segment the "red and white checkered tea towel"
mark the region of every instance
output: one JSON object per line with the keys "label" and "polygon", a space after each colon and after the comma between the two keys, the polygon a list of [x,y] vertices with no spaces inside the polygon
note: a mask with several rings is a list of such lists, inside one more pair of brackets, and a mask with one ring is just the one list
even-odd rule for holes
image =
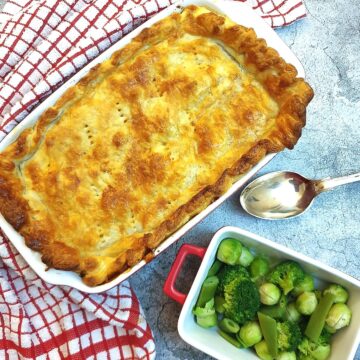
{"label": "red and white checkered tea towel", "polygon": [[107,292],[93,295],[86,294],[66,286],[56,286],[45,283],[33,272],[21,256],[0,232],[0,359],[54,359],[155,359],[155,346],[151,330],[144,317],[138,301],[127,281]]}
{"label": "red and white checkered tea towel", "polygon": [[[143,316],[137,299],[127,281],[105,293],[97,295],[88,295],[67,287],[54,286],[44,283],[29,267],[0,231],[0,359],[61,359],[65,358],[78,359],[151,359],[156,355],[151,331]],[[124,35],[153,15],[170,4],[173,0],[9,0],[0,14],[0,140],[37,105],[75,72]],[[305,8],[301,0],[240,0],[250,5],[272,26],[284,26],[305,16]]]}

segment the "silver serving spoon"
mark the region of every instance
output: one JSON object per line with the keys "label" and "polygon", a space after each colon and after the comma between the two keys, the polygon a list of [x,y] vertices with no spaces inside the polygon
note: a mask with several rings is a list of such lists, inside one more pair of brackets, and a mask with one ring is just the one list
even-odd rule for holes
{"label": "silver serving spoon", "polygon": [[360,181],[360,173],[332,179],[328,178],[321,180],[309,180],[296,173],[287,171],[281,171],[267,174],[256,179],[245,187],[240,196],[240,202],[245,211],[252,215],[261,218],[274,220],[275,219],[283,219],[298,216],[308,209],[316,196],[322,192],[330,190],[340,185]]}

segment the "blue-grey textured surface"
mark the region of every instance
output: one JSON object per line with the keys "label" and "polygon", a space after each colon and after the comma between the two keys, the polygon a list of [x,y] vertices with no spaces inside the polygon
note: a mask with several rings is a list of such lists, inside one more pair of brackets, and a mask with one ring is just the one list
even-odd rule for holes
{"label": "blue-grey textured surface", "polygon": [[[308,80],[315,90],[315,97],[309,108],[307,125],[299,142],[293,151],[287,151],[277,156],[262,172],[286,169],[297,171],[310,178],[320,178],[330,176],[338,176],[360,171],[360,9],[356,1],[348,0],[305,0],[309,12],[307,18],[277,32],[292,49],[304,65]],[[181,307],[165,296],[162,291],[163,284],[179,247],[184,243],[207,245],[216,229],[225,225],[235,225],[276,241],[354,276],[360,279],[360,183],[342,187],[320,196],[309,211],[302,216],[291,220],[273,222],[257,219],[244,214],[238,202],[239,193],[237,193],[177,243],[167,250],[141,271],[130,279],[141,302],[156,339],[158,359],[174,360],[179,359],[209,359],[209,357],[186,344],[180,338],[177,331],[177,321]],[[190,283],[198,265],[197,261],[189,262],[187,275],[182,278],[185,283]],[[360,351],[355,359],[360,360]]]}

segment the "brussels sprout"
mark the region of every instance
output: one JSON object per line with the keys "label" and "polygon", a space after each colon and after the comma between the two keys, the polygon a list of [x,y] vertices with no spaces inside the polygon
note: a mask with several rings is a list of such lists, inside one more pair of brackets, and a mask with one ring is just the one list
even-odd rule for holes
{"label": "brussels sprout", "polygon": [[295,352],[283,352],[279,354],[276,358],[276,360],[296,360],[296,356]]}
{"label": "brussels sprout", "polygon": [[242,250],[242,245],[238,240],[229,238],[227,239],[223,239],[218,248],[217,255],[217,259],[229,265],[235,265],[238,261],[240,257]]}
{"label": "brussels sprout", "polygon": [[271,283],[264,283],[259,287],[260,299],[261,303],[265,304],[266,305],[273,305],[277,304],[280,298],[281,294],[281,292],[279,288],[275,285]]}
{"label": "brussels sprout", "polygon": [[336,333],[336,329],[332,327],[328,326],[325,322],[324,328],[325,330],[331,334],[332,334]]}
{"label": "brussels sprout", "polygon": [[255,348],[256,353],[261,360],[273,360],[273,357],[270,355],[268,347],[264,339],[262,341],[258,343],[254,346]]}
{"label": "brussels sprout", "polygon": [[323,291],[323,293],[324,295],[328,293],[330,293],[334,295],[335,299],[334,298],[334,303],[346,303],[348,299],[349,295],[346,289],[345,289],[341,286],[337,284],[332,284],[327,288]]}
{"label": "brussels sprout", "polygon": [[297,298],[296,303],[296,307],[299,312],[304,315],[309,315],[313,313],[318,303],[316,296],[314,292],[304,292]]}
{"label": "brussels sprout", "polygon": [[246,347],[250,347],[260,342],[262,338],[262,334],[261,329],[258,323],[254,321],[251,321],[246,323],[242,326],[238,335],[241,341]]}
{"label": "brussels sprout", "polygon": [[301,316],[296,307],[296,305],[293,301],[293,303],[289,303],[286,308],[285,317],[286,320],[294,322],[298,322],[300,320]]}
{"label": "brussels sprout", "polygon": [[254,257],[250,251],[249,250],[249,249],[243,246],[242,249],[240,257],[237,263],[245,267],[247,267],[251,264],[254,259]]}
{"label": "brussels sprout", "polygon": [[264,258],[260,257],[256,257],[252,262],[250,266],[250,271],[251,275],[253,278],[257,278],[266,275],[269,271],[269,265],[268,261]]}
{"label": "brussels sprout", "polygon": [[347,305],[342,303],[337,303],[332,306],[327,316],[326,320],[326,324],[331,328],[338,330],[350,324],[352,314],[351,311]]}
{"label": "brussels sprout", "polygon": [[304,291],[310,292],[314,290],[314,281],[312,276],[306,273],[302,281],[299,282],[294,288],[291,293],[296,297],[303,293]]}

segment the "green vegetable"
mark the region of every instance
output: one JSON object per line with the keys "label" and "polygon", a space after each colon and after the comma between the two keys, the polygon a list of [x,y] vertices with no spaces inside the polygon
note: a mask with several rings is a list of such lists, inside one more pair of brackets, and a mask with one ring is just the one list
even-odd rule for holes
{"label": "green vegetable", "polygon": [[331,335],[326,332],[322,332],[322,333],[317,342],[314,342],[309,339],[305,337],[302,341],[298,347],[299,355],[299,359],[318,360],[325,360],[329,357],[331,353],[330,338]]}
{"label": "green vegetable", "polygon": [[218,333],[227,341],[233,345],[238,348],[240,348],[242,347],[239,341],[238,342],[235,338],[223,331],[218,329]]}
{"label": "green vegetable", "polygon": [[269,349],[265,340],[263,340],[255,345],[255,350],[258,357],[262,360],[272,360],[275,358],[271,355],[270,354]]}
{"label": "green vegetable", "polygon": [[215,326],[217,323],[217,316],[214,310],[214,314],[205,316],[197,316],[196,318],[197,324],[204,328],[209,328]]}
{"label": "green vegetable", "polygon": [[193,314],[197,316],[202,316],[211,315],[215,312],[214,307],[215,301],[214,303],[214,298],[212,298],[203,306],[205,307],[200,307],[196,306],[193,310]]}
{"label": "green vegetable", "polygon": [[314,290],[314,280],[312,276],[306,273],[302,281],[299,282],[294,288],[291,293],[292,295],[296,297],[303,293],[304,292],[309,292]]}
{"label": "green vegetable", "polygon": [[328,293],[330,293],[334,295],[334,303],[346,303],[348,299],[349,295],[346,289],[341,286],[337,284],[331,284],[330,286],[323,291],[323,295],[325,295]]}
{"label": "green vegetable", "polygon": [[249,279],[250,277],[248,272],[244,266],[238,265],[232,266],[226,265],[218,272],[219,283],[217,291],[218,294],[223,295],[225,286],[231,283],[233,280],[238,279]]}
{"label": "green vegetable", "polygon": [[299,326],[296,322],[287,321],[283,322],[277,322],[278,346],[278,351],[295,351],[301,341],[302,337],[301,331]]}
{"label": "green vegetable", "polygon": [[283,320],[285,316],[286,309],[279,306],[279,305],[276,305],[272,306],[264,306],[260,308],[259,312],[260,312],[264,314],[273,318]]}
{"label": "green vegetable", "polygon": [[247,248],[243,246],[242,249],[242,251],[240,257],[238,261],[238,264],[243,265],[241,266],[247,267],[251,264],[254,259],[254,257],[248,248]]}
{"label": "green vegetable", "polygon": [[247,321],[253,319],[260,306],[260,300],[258,290],[255,285],[250,279],[242,278],[237,278],[225,286],[224,293],[224,300],[225,298],[224,308],[225,310],[224,315],[229,318],[240,324],[244,324]]}
{"label": "green vegetable", "polygon": [[207,277],[210,277],[216,275],[219,271],[223,265],[223,263],[221,261],[217,260],[215,260],[213,264],[209,270],[208,273]]}
{"label": "green vegetable", "polygon": [[206,303],[204,307],[198,307],[198,306],[193,309],[193,313],[196,317],[196,320],[197,324],[205,328],[208,328],[216,325],[217,323],[217,315],[214,308],[214,298],[212,298]]}
{"label": "green vegetable", "polygon": [[276,360],[296,360],[296,353],[294,352],[283,352],[279,354],[276,358]]}
{"label": "green vegetable", "polygon": [[269,271],[269,262],[264,258],[260,257],[256,257],[252,262],[250,265],[250,271],[252,278],[258,279],[256,278],[258,278],[266,275]]}
{"label": "green vegetable", "polygon": [[349,325],[350,323],[352,314],[350,309],[346,304],[340,303],[338,303],[333,305],[327,315],[326,320],[326,324],[331,328],[338,330]]}
{"label": "green vegetable", "polygon": [[224,263],[228,264],[229,265],[235,265],[238,261],[240,257],[242,250],[242,245],[239,240],[229,238],[227,239],[223,239],[218,248],[217,255],[217,259]]}
{"label": "green vegetable", "polygon": [[245,323],[241,328],[239,333],[238,334],[237,338],[244,344],[244,347],[250,347],[256,344],[261,341],[262,337],[262,334],[261,329],[258,323],[254,321],[250,321],[250,322]]}
{"label": "green vegetable", "polygon": [[192,311],[195,316],[202,317],[212,316],[215,312],[215,309],[213,308],[208,308],[194,307],[196,308]]}
{"label": "green vegetable", "polygon": [[221,296],[217,296],[219,295],[215,296],[215,308],[216,312],[220,313],[220,314],[224,313],[225,309],[224,308],[225,299]]}
{"label": "green vegetable", "polygon": [[299,312],[304,315],[311,315],[315,310],[317,306],[318,302],[316,296],[314,292],[308,292],[306,291],[299,295],[296,301],[296,307]]}
{"label": "green vegetable", "polygon": [[313,291],[315,294],[318,301],[319,303],[321,298],[322,298],[322,294],[321,290],[316,289],[316,290]]}
{"label": "green vegetable", "polygon": [[277,265],[270,273],[267,278],[268,281],[276,285],[280,286],[283,290],[285,295],[286,295],[298,285],[304,278],[305,274],[299,264],[293,261],[288,260]]}
{"label": "green vegetable", "polygon": [[276,321],[272,318],[266,315],[259,312],[258,313],[258,317],[262,333],[267,345],[268,351],[271,356],[275,357],[277,356],[278,346],[278,334],[277,325]]}
{"label": "green vegetable", "polygon": [[206,278],[202,285],[196,306],[201,307],[203,307],[208,301],[214,297],[219,281],[218,277],[214,276],[213,276]]}
{"label": "green vegetable", "polygon": [[278,304],[271,306],[265,306],[261,307],[260,312],[261,312],[271,317],[276,319],[285,320],[285,316],[287,303],[287,299],[285,295],[281,295],[280,299],[278,303]]}
{"label": "green vegetable", "polygon": [[330,344],[331,340],[333,334],[328,331],[324,328],[322,331],[318,340],[318,344],[319,343],[325,344],[324,343]]}
{"label": "green vegetable", "polygon": [[289,321],[296,322],[297,322],[301,319],[301,315],[298,311],[294,302],[293,303],[289,303],[286,308],[285,315],[285,319]]}
{"label": "green vegetable", "polygon": [[332,327],[328,326],[325,322],[324,329],[324,330],[328,331],[331,335],[332,334],[336,333],[336,329]]}
{"label": "green vegetable", "polygon": [[279,302],[281,294],[281,292],[279,288],[275,285],[271,283],[264,283],[259,287],[260,299],[261,303],[262,303],[266,305],[274,305]]}
{"label": "green vegetable", "polygon": [[328,293],[322,297],[314,312],[312,314],[307,325],[305,330],[305,334],[308,338],[314,342],[317,342],[323,329],[327,315],[334,302],[334,294]]}
{"label": "green vegetable", "polygon": [[237,323],[232,320],[228,318],[223,318],[218,324],[219,328],[222,330],[227,333],[234,334],[238,333],[240,329],[240,327]]}

